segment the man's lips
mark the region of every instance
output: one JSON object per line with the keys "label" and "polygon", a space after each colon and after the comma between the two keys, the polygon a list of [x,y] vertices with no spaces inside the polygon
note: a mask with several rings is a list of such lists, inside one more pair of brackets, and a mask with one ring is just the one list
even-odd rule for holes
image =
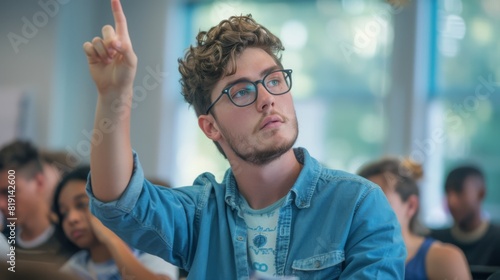
{"label": "man's lips", "polygon": [[283,119],[278,115],[271,115],[266,117],[262,120],[262,121],[260,125],[260,129],[264,129],[264,128],[273,126],[283,123]]}

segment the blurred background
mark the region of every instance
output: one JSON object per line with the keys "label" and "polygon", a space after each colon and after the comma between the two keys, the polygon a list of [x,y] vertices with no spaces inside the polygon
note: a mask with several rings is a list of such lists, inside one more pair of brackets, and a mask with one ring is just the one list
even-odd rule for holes
{"label": "blurred background", "polygon": [[[139,60],[132,112],[132,145],[139,155],[147,176],[159,178],[175,186],[188,185],[202,172],[209,171],[221,178],[228,165],[212,143],[199,130],[193,109],[181,97],[177,60],[194,41],[196,34],[232,15],[249,14],[281,38],[285,46],[283,65],[294,70],[292,90],[299,120],[299,139],[296,146],[306,146],[312,155],[331,168],[355,172],[364,163],[384,155],[405,156],[423,164],[425,172],[421,185],[422,199],[421,217],[426,226],[437,227],[448,225],[451,221],[446,208],[443,192],[444,179],[450,169],[460,163],[472,163],[481,166],[487,177],[487,195],[484,207],[486,216],[500,222],[500,0],[468,0],[396,1],[372,0],[204,1],[158,0],[142,1],[122,0],[132,41]],[[102,25],[113,24],[109,1],[45,0],[1,0],[0,6],[0,146],[16,138],[31,139],[39,148],[68,151],[67,162],[72,165],[88,162],[91,141],[99,141],[98,134],[93,134],[93,120],[97,93],[89,74],[82,44],[101,34]]]}

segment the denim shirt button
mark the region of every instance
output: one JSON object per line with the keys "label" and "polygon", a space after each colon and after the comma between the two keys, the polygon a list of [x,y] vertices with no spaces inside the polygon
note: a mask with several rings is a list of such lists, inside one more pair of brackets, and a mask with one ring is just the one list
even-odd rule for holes
{"label": "denim shirt button", "polygon": [[238,236],[237,239],[239,241],[243,241],[244,238],[242,236]]}
{"label": "denim shirt button", "polygon": [[319,268],[321,266],[321,262],[318,260],[314,262],[314,264],[315,268]]}

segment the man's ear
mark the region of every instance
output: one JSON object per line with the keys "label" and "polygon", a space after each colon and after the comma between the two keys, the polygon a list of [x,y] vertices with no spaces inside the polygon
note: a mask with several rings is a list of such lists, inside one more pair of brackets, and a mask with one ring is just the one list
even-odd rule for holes
{"label": "man's ear", "polygon": [[36,185],[36,191],[39,192],[39,191],[44,192],[47,187],[47,185],[46,187],[47,181],[44,173],[42,171],[36,173],[33,179],[35,181]]}
{"label": "man's ear", "polygon": [[207,137],[208,138],[214,141],[218,141],[221,137],[220,131],[214,117],[212,115],[208,114],[209,115],[200,115],[198,118],[198,124],[200,128]]}
{"label": "man's ear", "polygon": [[483,201],[486,195],[486,188],[482,185],[481,185],[478,191],[478,199],[479,201]]}

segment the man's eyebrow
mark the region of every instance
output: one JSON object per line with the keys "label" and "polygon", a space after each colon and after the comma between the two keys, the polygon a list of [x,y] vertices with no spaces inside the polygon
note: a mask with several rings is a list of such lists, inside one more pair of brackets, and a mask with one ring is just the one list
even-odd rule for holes
{"label": "man's eyebrow", "polygon": [[269,68],[262,70],[264,71],[261,71],[260,75],[263,76],[264,76],[269,73],[273,71],[281,69],[278,65],[273,65],[275,66],[267,67]]}
{"label": "man's eyebrow", "polygon": [[[242,77],[235,80],[231,81],[229,81],[224,87],[224,89],[226,89],[237,83],[238,83],[243,81],[248,82],[246,81],[255,82],[246,77]],[[260,72],[260,76],[262,77],[273,71],[281,69],[282,68],[277,65],[274,65],[265,69]]]}

